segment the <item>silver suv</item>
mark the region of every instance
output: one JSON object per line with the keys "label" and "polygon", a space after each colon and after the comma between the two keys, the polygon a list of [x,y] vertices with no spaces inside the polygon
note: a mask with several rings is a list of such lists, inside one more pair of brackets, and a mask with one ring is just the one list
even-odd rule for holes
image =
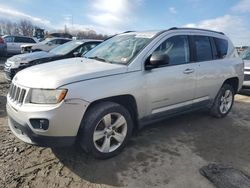
{"label": "silver suv", "polygon": [[231,110],[234,100],[234,96],[241,87],[244,76],[244,63],[239,57],[231,41],[222,33],[196,29],[173,28],[168,30],[147,32],[128,32],[114,36],[87,53],[84,58],[77,58],[57,61],[47,64],[34,66],[19,72],[13,79],[7,99],[7,108],[10,130],[20,139],[27,143],[45,146],[71,145],[77,140],[86,152],[97,158],[108,158],[120,153],[127,143],[133,132],[145,125],[175,115],[201,109],[208,109],[213,116],[220,118],[225,117]]}
{"label": "silver suv", "polygon": [[7,44],[7,54],[12,54],[10,55],[16,54],[20,54],[21,52],[21,45],[29,44],[29,45],[33,44],[32,45],[37,43],[37,40],[34,38],[26,36],[16,36],[10,35],[6,35],[2,37]]}

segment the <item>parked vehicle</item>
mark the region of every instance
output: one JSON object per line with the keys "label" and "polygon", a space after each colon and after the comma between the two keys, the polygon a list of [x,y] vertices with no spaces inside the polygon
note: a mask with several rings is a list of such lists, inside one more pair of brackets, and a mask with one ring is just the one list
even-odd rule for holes
{"label": "parked vehicle", "polygon": [[23,53],[32,52],[41,51],[45,51],[47,52],[58,46],[70,41],[71,41],[71,39],[59,38],[48,38],[44,40],[43,41],[36,44],[31,45],[33,44],[22,45],[21,48],[21,52]]}
{"label": "parked vehicle", "polygon": [[250,89],[250,47],[244,51],[241,55],[240,57],[244,60],[245,67],[244,72],[244,73],[245,77],[244,75],[243,89],[246,88],[246,89]]}
{"label": "parked vehicle", "polygon": [[23,69],[31,66],[40,64],[56,60],[82,56],[82,55],[96,46],[102,42],[103,41],[97,40],[84,40],[78,41],[74,40],[76,41],[71,41],[57,47],[47,52],[42,51],[17,55],[10,58],[6,61],[4,70],[6,77],[7,80],[12,80],[12,79],[16,73]]}
{"label": "parked vehicle", "polygon": [[7,54],[7,45],[3,38],[1,36],[0,39],[0,57],[5,57]]}
{"label": "parked vehicle", "polygon": [[26,44],[34,44],[38,41],[37,40],[31,37],[23,36],[16,36],[10,35],[6,35],[2,37],[7,44],[7,54],[11,54],[11,55],[15,54],[19,54],[21,53],[21,49],[20,46]]}
{"label": "parked vehicle", "polygon": [[242,46],[240,47],[236,47],[238,54],[241,55],[245,50],[249,48],[249,46]]}
{"label": "parked vehicle", "polygon": [[85,58],[78,58],[56,61],[48,64],[31,67],[19,72],[13,79],[7,99],[7,110],[10,128],[16,137],[28,143],[46,146],[71,145],[78,139],[79,143],[86,152],[97,158],[103,159],[114,156],[122,151],[134,131],[145,125],[171,116],[204,108],[209,109],[212,115],[219,118],[225,117],[230,111],[233,105],[235,95],[242,86],[244,75],[244,63],[239,57],[230,39],[222,33],[197,29],[173,28],[165,31],[147,32],[129,32],[117,35],[105,41],[92,50],[85,54]]}

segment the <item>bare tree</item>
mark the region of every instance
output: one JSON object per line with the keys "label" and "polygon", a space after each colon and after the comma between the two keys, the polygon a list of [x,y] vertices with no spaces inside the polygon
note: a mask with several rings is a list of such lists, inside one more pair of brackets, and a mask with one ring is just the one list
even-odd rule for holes
{"label": "bare tree", "polygon": [[[0,34],[3,35],[17,35],[32,36],[33,34],[33,29],[37,27],[38,28],[40,27],[38,27],[31,22],[27,20],[22,20],[18,22],[12,22],[8,20],[0,20]],[[63,33],[67,33],[72,35],[80,39],[100,39],[100,40],[108,38],[108,35],[98,34],[97,35],[96,31],[90,29],[86,30],[77,30],[71,31],[67,28],[66,24],[64,30],[59,30],[56,32]],[[48,32],[46,32],[46,36],[48,36]]]}
{"label": "bare tree", "polygon": [[11,35],[12,33],[12,28],[13,30],[12,23],[9,21],[8,20],[5,24],[5,29],[7,33],[7,34]]}
{"label": "bare tree", "polygon": [[25,20],[21,20],[19,24],[20,32],[21,30],[22,35],[27,36],[32,36],[33,32],[34,25],[29,21]]}
{"label": "bare tree", "polygon": [[20,35],[20,32],[19,27],[17,23],[14,23],[13,26],[13,35]]}

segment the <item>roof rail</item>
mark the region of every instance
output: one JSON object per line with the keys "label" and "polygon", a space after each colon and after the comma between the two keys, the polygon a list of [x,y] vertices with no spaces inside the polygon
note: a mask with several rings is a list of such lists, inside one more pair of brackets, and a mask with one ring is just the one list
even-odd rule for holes
{"label": "roof rail", "polygon": [[112,35],[107,38],[104,40],[102,41],[105,41],[120,34],[130,33],[131,32],[136,32],[134,31],[126,31],[124,32],[120,32],[122,33]]}
{"label": "roof rail", "polygon": [[191,30],[204,31],[211,32],[223,35],[226,35],[222,32],[220,32],[206,29],[194,28],[183,28],[173,27],[167,30]]}

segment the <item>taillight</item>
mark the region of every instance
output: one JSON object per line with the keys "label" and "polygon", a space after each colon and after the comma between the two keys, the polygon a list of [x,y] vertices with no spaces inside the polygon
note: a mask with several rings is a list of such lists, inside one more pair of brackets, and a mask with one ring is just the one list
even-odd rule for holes
{"label": "taillight", "polygon": [[0,36],[0,44],[6,43],[5,42]]}

